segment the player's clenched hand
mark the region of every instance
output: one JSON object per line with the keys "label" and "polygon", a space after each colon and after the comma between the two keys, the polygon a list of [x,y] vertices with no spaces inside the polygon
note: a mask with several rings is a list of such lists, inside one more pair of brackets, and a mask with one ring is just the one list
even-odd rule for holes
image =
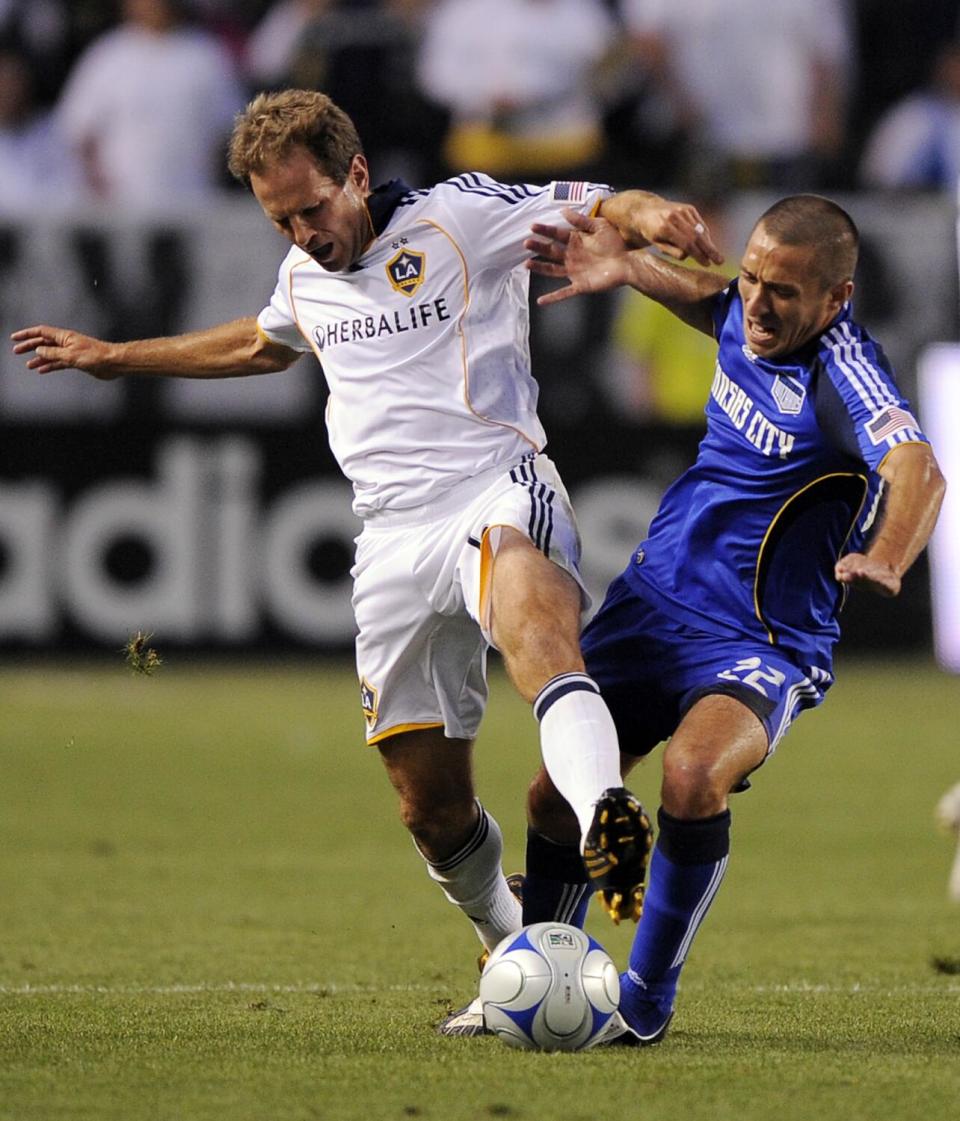
{"label": "player's clenched hand", "polygon": [[579,294],[604,291],[629,282],[629,253],[627,245],[612,224],[602,218],[590,218],[576,211],[566,209],[564,215],[574,229],[568,229],[536,223],[531,227],[536,236],[525,240],[524,246],[537,256],[527,261],[527,268],[543,276],[569,279],[569,285],[539,297],[538,304],[547,305]]}
{"label": "player's clenched hand", "polygon": [[38,325],[18,330],[11,335],[14,354],[32,354],[26,363],[27,367],[41,374],[68,369],[78,369],[104,380],[116,377],[116,373],[110,371],[107,365],[110,344],[75,331],[44,325]]}
{"label": "player's clenched hand", "polygon": [[892,597],[898,595],[901,587],[901,578],[889,564],[861,553],[849,553],[840,559],[835,565],[835,577],[840,583],[850,586],[860,586],[884,597]]}

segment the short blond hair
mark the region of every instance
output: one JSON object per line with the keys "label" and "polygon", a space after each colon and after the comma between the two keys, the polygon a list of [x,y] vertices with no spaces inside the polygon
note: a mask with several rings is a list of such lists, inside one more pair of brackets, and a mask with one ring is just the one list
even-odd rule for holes
{"label": "short blond hair", "polygon": [[340,186],[346,181],[354,155],[363,154],[361,141],[351,118],[326,95],[317,91],[291,89],[277,92],[257,94],[236,118],[229,146],[228,167],[233,176],[249,187],[251,175],[286,158],[295,147],[304,147],[309,151],[326,174]]}

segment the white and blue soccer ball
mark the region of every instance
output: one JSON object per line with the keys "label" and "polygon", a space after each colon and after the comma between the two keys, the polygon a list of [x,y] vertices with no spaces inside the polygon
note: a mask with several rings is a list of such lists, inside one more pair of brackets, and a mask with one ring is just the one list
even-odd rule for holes
{"label": "white and blue soccer ball", "polygon": [[620,993],[619,974],[609,955],[597,941],[577,927],[557,922],[540,922],[508,936],[492,951],[480,978],[479,991],[486,1026],[505,1043],[516,1048],[549,1051],[574,1051],[586,1048],[596,1039],[618,1007]]}

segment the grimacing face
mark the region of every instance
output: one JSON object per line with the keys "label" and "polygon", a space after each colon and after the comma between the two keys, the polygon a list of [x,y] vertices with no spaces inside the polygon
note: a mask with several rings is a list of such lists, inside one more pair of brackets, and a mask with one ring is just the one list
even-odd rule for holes
{"label": "grimacing face", "polygon": [[746,343],[757,356],[765,358],[781,357],[797,350],[827,327],[853,293],[853,282],[848,280],[824,288],[814,246],[782,244],[769,234],[761,223],[752,232],[743,255],[738,284],[743,304],[743,325]]}
{"label": "grimacing face", "polygon": [[322,168],[306,148],[298,145],[284,159],[250,175],[251,187],[266,216],[285,237],[307,253],[326,271],[336,272],[345,270],[360,257],[372,234],[365,200],[369,191],[369,173],[363,155],[354,156],[346,181],[340,186]]}

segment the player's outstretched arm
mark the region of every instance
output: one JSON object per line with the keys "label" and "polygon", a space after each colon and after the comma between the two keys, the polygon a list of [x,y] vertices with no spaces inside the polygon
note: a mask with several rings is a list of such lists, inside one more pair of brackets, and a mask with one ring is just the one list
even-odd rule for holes
{"label": "player's outstretched arm", "polygon": [[715,273],[676,265],[643,250],[631,249],[613,225],[604,219],[589,218],[573,210],[565,210],[564,215],[573,229],[536,224],[531,227],[535,236],[524,241],[525,247],[537,255],[526,263],[529,269],[541,275],[569,280],[569,285],[539,297],[538,304],[545,305],[585,293],[598,292],[627,284],[661,303],[685,322],[709,335],[713,335],[712,298],[727,285],[727,280]]}
{"label": "player's outstretched arm", "polygon": [[881,465],[879,472],[885,483],[885,498],[881,522],[865,553],[850,553],[840,559],[835,566],[835,578],[842,584],[862,586],[882,596],[891,597],[899,593],[903,576],[926,545],[933,531],[946,488],[946,484],[930,447],[924,443],[904,444],[892,450]]}
{"label": "player's outstretched arm", "polygon": [[69,329],[40,325],[20,329],[12,334],[13,353],[30,356],[25,365],[40,374],[75,368],[103,380],[131,374],[209,378],[271,373],[285,369],[299,356],[297,351],[269,341],[258,331],[256,318],[248,317],[201,331],[174,336],[117,343],[104,341]]}
{"label": "player's outstretched arm", "polygon": [[612,223],[630,248],[642,248],[652,245],[666,254],[679,260],[691,257],[703,266],[723,263],[723,256],[713,241],[706,223],[696,208],[690,204],[673,202],[652,193],[639,190],[630,190],[616,194],[602,201],[598,212],[599,216]]}

